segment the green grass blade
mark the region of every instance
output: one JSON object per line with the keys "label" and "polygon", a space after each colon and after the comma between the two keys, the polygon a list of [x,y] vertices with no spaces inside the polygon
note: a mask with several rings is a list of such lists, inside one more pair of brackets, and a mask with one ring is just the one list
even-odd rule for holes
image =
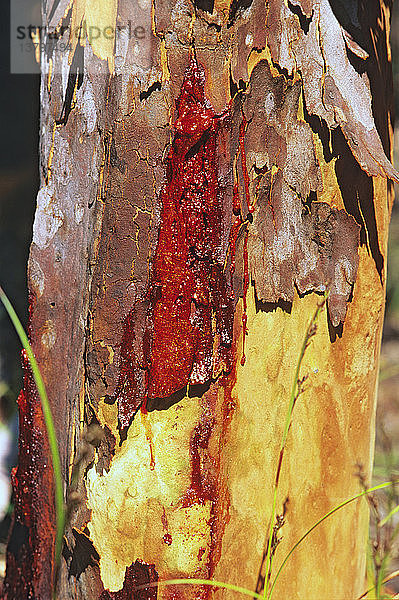
{"label": "green grass blade", "polygon": [[270,599],[278,579],[286,564],[293,553],[298,547],[310,534],[316,528],[329,517],[342,508],[354,501],[366,495],[393,485],[399,481],[394,482],[390,481],[378,485],[363,491],[344,501],[329,511],[314,524],[294,545],[288,553],[281,564],[279,569],[273,581],[270,591]]}
{"label": "green grass blade", "polygon": [[50,406],[45,386],[37,362],[25,331],[11,303],[0,285],[0,299],[4,306],[14,326],[22,345],[26,352],[40,399],[47,433],[52,464],[55,488],[56,530],[56,538],[55,553],[56,567],[60,564],[65,523],[65,511],[63,485],[61,470],[61,464],[56,434]]}
{"label": "green grass blade", "polygon": [[168,586],[175,585],[202,585],[224,589],[262,600],[263,600],[263,595],[240,586],[214,580],[199,579],[193,578],[189,578],[185,579],[178,579],[162,580],[149,584],[143,584],[137,587],[136,590],[146,589],[150,587],[155,587],[164,585]]}
{"label": "green grass blade", "polygon": [[396,505],[386,516],[385,518],[380,521],[379,521],[378,525],[379,527],[383,527],[391,518],[391,517],[399,511],[399,505]]}
{"label": "green grass blade", "polygon": [[[399,570],[397,570],[392,573],[384,578],[381,584],[385,584],[394,579],[398,577],[399,577]],[[362,594],[357,600],[361,600],[367,596],[369,594],[375,590],[376,586],[377,585],[374,585]]]}

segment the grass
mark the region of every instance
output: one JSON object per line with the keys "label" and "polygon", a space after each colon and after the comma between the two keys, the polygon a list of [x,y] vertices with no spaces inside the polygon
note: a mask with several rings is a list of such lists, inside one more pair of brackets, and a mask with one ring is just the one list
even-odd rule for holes
{"label": "grass", "polygon": [[[269,600],[271,600],[276,585],[278,580],[292,555],[310,534],[327,519],[340,510],[351,503],[363,497],[393,485],[399,481],[393,482],[389,481],[362,491],[349,498],[336,506],[315,522],[313,526],[307,530],[293,546],[284,558],[278,571],[272,582],[268,596]],[[264,599],[264,594],[260,594],[246,588],[221,581],[192,578],[182,579],[161,580],[152,584],[145,584],[136,588],[138,590],[159,586],[184,585],[204,585],[228,590],[262,600]],[[358,599],[359,600],[372,591],[377,586],[373,586]],[[392,574],[383,580],[388,581],[397,574]]]}
{"label": "grass", "polygon": [[308,326],[302,344],[296,368],[289,401],[280,448],[274,487],[272,510],[270,521],[266,559],[266,573],[263,598],[265,600],[271,597],[268,593],[270,579],[271,575],[274,552],[272,544],[275,525],[278,487],[283,459],[288,435],[291,425],[294,407],[297,400],[304,390],[304,386],[307,376],[300,378],[300,372],[303,360],[307,349],[312,339],[317,331],[317,321],[320,314],[324,308],[327,300],[327,293],[322,302],[318,305]]}
{"label": "grass", "polygon": [[43,379],[31,346],[26,333],[11,303],[0,285],[0,299],[4,306],[12,322],[23,347],[26,352],[41,402],[49,445],[54,480],[55,490],[56,528],[55,553],[55,564],[57,573],[61,558],[62,546],[65,523],[65,509],[63,485],[63,480],[61,472],[61,464],[56,434],[49,401]]}
{"label": "grass", "polygon": [[[312,527],[307,530],[293,546],[283,560],[273,580],[271,580],[273,559],[275,548],[272,543],[275,529],[278,485],[284,453],[289,432],[291,425],[294,408],[299,397],[305,390],[304,386],[307,376],[301,377],[300,374],[303,361],[306,351],[317,332],[317,322],[320,314],[326,306],[327,294],[317,307],[307,328],[301,348],[295,372],[280,446],[279,457],[274,484],[273,502],[268,535],[266,558],[266,573],[263,593],[260,594],[251,590],[223,582],[199,579],[177,579],[158,582],[158,585],[206,585],[222,589],[226,589],[262,600],[272,600],[276,585],[292,555],[311,533],[327,519],[351,503],[361,498],[366,497],[378,491],[392,487],[399,481],[387,481],[363,490],[334,507],[314,523]],[[397,575],[391,574],[383,579],[377,580],[373,586],[358,599],[363,598],[377,588],[377,599],[382,584]],[[392,510],[387,521],[392,517],[399,508]],[[386,524],[381,521],[380,526]]]}
{"label": "grass", "polygon": [[[384,593],[384,587],[389,569],[394,557],[394,553],[395,543],[399,533],[399,524],[394,522],[394,518],[399,509],[398,503],[397,486],[397,474],[393,468],[394,465],[391,445],[387,435],[383,444],[384,450],[383,450],[385,465],[385,476],[391,480],[393,485],[384,491],[381,497],[376,496],[373,494],[367,497],[369,502],[371,517],[371,535],[369,541],[368,570],[369,576],[369,580],[374,582],[371,592],[373,593],[372,597],[380,599],[392,597]],[[361,483],[365,488],[364,476],[360,473],[359,477]]]}

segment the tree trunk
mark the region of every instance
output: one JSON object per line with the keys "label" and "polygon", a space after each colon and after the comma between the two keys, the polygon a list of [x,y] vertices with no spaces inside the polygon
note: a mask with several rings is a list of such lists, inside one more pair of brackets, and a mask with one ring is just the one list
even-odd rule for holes
{"label": "tree trunk", "polygon": [[[43,373],[55,417],[69,512],[57,599],[190,598],[232,597],[232,592],[204,586],[161,586],[134,592],[138,585],[173,578],[191,577],[220,580],[262,593],[264,587],[270,526],[276,523],[271,580],[296,541],[326,512],[361,490],[357,470],[370,479],[374,439],[375,394],[385,295],[387,230],[392,199],[392,179],[399,180],[389,160],[391,137],[390,0],[340,2],[333,0],[233,0],[127,1],[54,0],[44,4],[45,22],[61,36],[42,53],[41,177],[29,264],[31,340]],[[3,594],[6,599],[50,598],[54,579],[54,515],[51,469],[38,398],[27,369],[20,404],[20,459],[14,478],[15,512]],[[316,528],[292,555],[274,589],[275,598],[356,598],[364,591],[368,513],[364,498],[347,506]],[[280,448],[293,382],[307,324],[326,291],[329,299],[301,364],[299,389],[284,453]],[[275,516],[272,509],[276,477],[278,484]],[[70,41],[68,53],[58,51],[61,42]]]}

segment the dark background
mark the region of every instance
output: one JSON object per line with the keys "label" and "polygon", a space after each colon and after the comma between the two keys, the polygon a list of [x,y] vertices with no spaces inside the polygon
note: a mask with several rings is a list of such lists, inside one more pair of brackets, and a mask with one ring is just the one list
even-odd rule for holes
{"label": "dark background", "polygon": [[[0,24],[0,54],[1,58],[0,71],[0,108],[2,136],[2,142],[0,146],[0,282],[21,318],[26,325],[27,307],[26,267],[32,232],[32,227],[36,196],[39,184],[38,169],[39,92],[39,75],[10,75],[9,2],[3,2]],[[5,417],[12,411],[21,385],[21,372],[19,358],[19,343],[5,313],[0,307],[0,390],[2,398],[1,409]]]}

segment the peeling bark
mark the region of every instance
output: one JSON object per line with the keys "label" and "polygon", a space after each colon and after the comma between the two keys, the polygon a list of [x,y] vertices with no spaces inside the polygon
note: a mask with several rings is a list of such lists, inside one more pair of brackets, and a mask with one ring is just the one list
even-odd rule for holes
{"label": "peeling bark", "polygon": [[[328,311],[306,356],[302,371],[309,376],[309,389],[297,403],[280,478],[278,510],[286,509],[283,537],[274,560],[275,570],[296,540],[326,512],[359,489],[353,466],[360,462],[369,476],[374,436],[375,389],[385,293],[386,243],[391,197],[390,179],[399,179],[390,162],[389,88],[388,52],[389,6],[382,1],[344,13],[327,0],[163,1],[143,2],[113,1],[95,8],[93,3],[60,1],[47,8],[50,24],[118,26],[131,19],[147,32],[144,41],[122,32],[112,42],[107,38],[72,40],[69,63],[56,53],[43,57],[41,175],[29,268],[32,343],[45,379],[56,420],[68,499],[79,497],[68,524],[57,598],[90,600],[230,597],[209,587],[144,587],[174,577],[211,577],[260,591],[265,580],[264,565],[272,494],[289,391],[306,324],[322,293],[329,289]],[[14,485],[16,508],[3,595],[6,599],[49,598],[52,586],[53,504],[43,497],[43,489],[50,489],[47,451],[38,403],[27,373],[21,405],[20,461]],[[275,594],[280,598],[357,597],[364,589],[366,507],[358,503],[319,528],[288,565]],[[25,413],[42,441],[32,454]],[[18,568],[17,559],[32,552],[34,560],[25,574]],[[29,520],[29,511],[44,506],[39,518]],[[73,464],[81,473],[73,489]],[[27,535],[15,544],[21,526]],[[331,545],[341,548],[331,559]]]}

